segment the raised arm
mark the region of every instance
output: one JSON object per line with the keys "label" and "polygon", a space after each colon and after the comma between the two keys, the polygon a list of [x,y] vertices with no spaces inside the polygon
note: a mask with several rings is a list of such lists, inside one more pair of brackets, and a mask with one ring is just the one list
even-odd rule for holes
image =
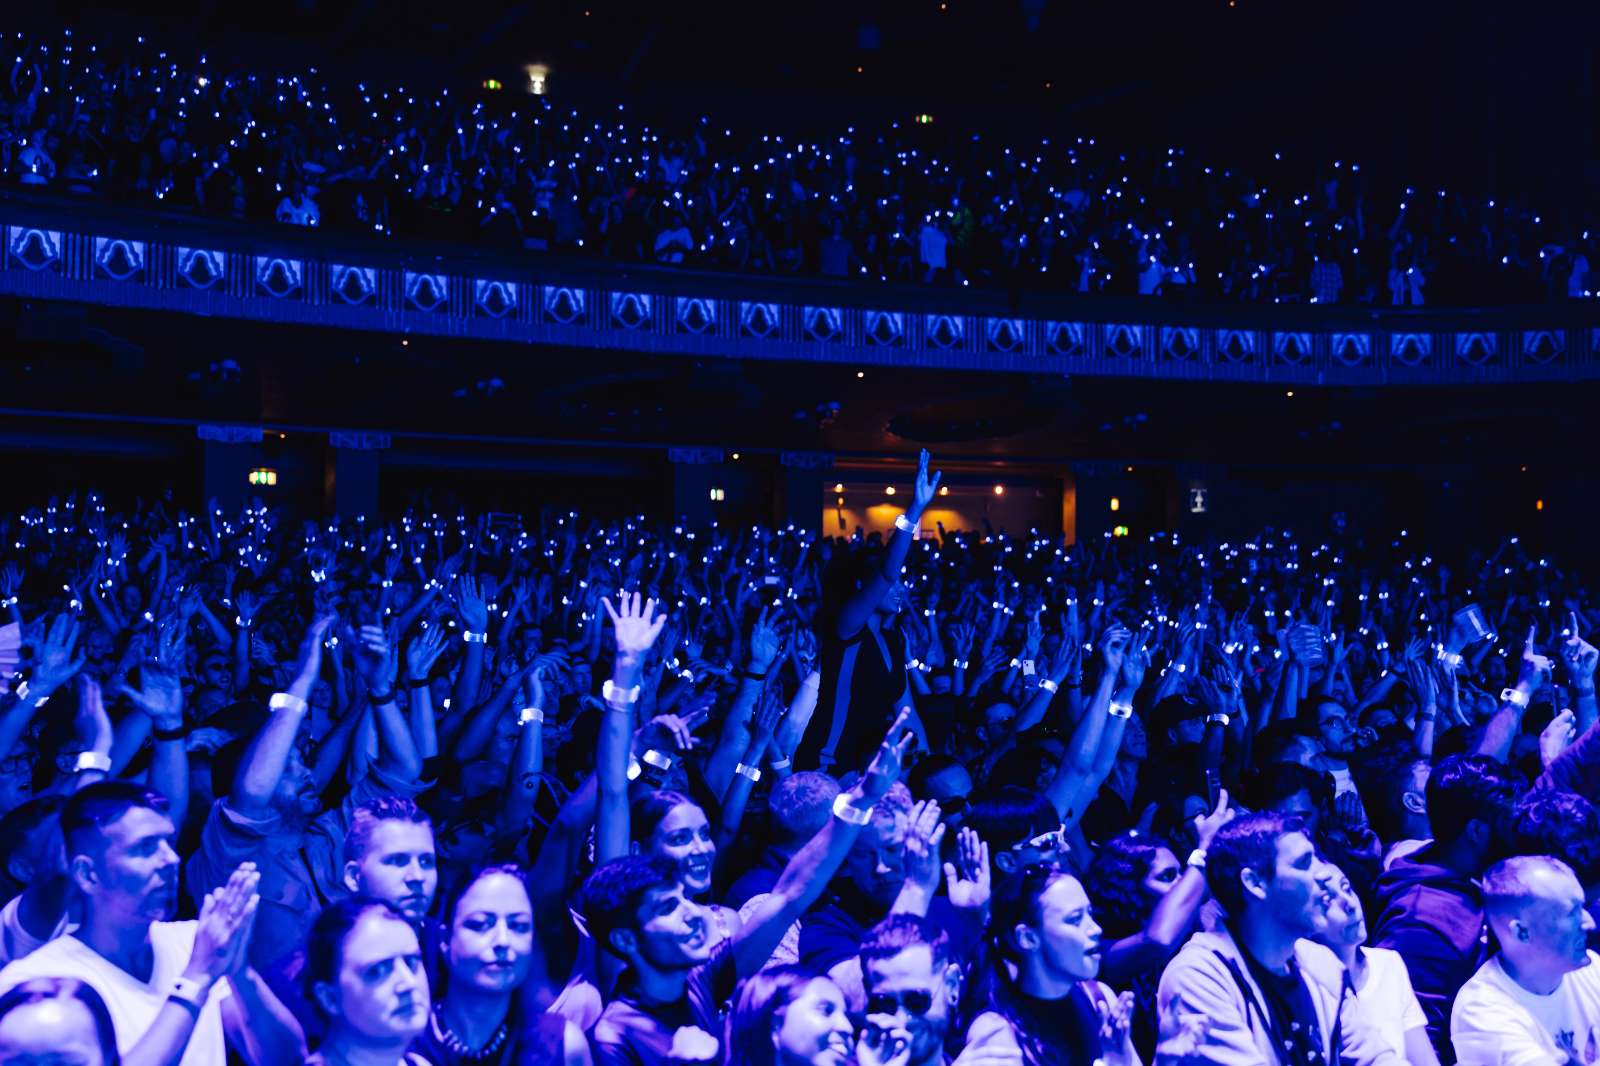
{"label": "raised arm", "polygon": [[600,600],[615,632],[616,653],[598,742],[597,773],[599,792],[596,834],[596,864],[627,855],[630,839],[627,774],[633,736],[633,720],[644,657],[659,635],[666,621],[665,614],[657,615],[654,600],[646,600],[641,592],[620,592],[615,609],[607,597]]}
{"label": "raised arm", "polygon": [[169,799],[168,815],[176,826],[184,825],[189,798],[189,770],[181,685],[173,673],[152,662],[145,664],[140,673],[141,687],[138,691],[124,684],[119,691],[150,720],[154,737],[154,749],[148,784]]}
{"label": "raised arm", "polygon": [[25,686],[18,685],[8,698],[4,711],[0,713],[0,757],[10,753],[40,707],[82,668],[86,657],[75,649],[80,625],[71,615],[63,613],[51,621],[37,647],[35,664]]}
{"label": "raised arm", "polygon": [[908,713],[903,709],[860,781],[842,796],[843,809],[849,817],[835,816],[790,859],[769,896],[752,912],[734,938],[733,947],[738,974],[746,978],[764,966],[790,926],[815,902],[846,857],[863,826],[871,821],[871,810],[900,776],[905,756],[916,739],[906,726]]}
{"label": "raised arm", "polygon": [[847,639],[859,632],[882,599],[885,592],[892,584],[900,580],[901,570],[922,516],[937,491],[942,475],[937,472],[929,476],[929,454],[924,448],[919,455],[912,505],[901,518],[896,519],[896,531],[884,553],[881,564],[843,605],[836,621],[836,638]]}
{"label": "raised arm", "polygon": [[398,672],[398,648],[381,626],[367,625],[361,627],[353,644],[353,654],[356,668],[366,689],[380,742],[378,761],[386,772],[404,780],[415,781],[421,776],[422,763],[410,727],[395,698],[394,688]]}
{"label": "raised arm", "polygon": [[1507,760],[1516,735],[1520,732],[1523,715],[1533,695],[1549,676],[1552,664],[1550,659],[1533,651],[1536,627],[1530,626],[1521,656],[1518,679],[1512,691],[1512,698],[1505,700],[1486,726],[1474,754],[1488,755],[1503,761]]}
{"label": "raised arm", "polygon": [[1561,646],[1561,655],[1573,687],[1575,699],[1576,727],[1581,734],[1600,720],[1600,702],[1597,702],[1595,683],[1596,666],[1600,664],[1600,650],[1580,636],[1577,612],[1572,612],[1569,617],[1570,638]]}
{"label": "raised arm", "polygon": [[308,707],[308,697],[319,675],[323,638],[335,619],[331,614],[315,620],[307,630],[301,644],[294,678],[287,691],[274,697],[277,705],[252,745],[233,787],[229,802],[233,809],[243,814],[264,815],[270,807],[270,800],[285,769],[289,755]]}

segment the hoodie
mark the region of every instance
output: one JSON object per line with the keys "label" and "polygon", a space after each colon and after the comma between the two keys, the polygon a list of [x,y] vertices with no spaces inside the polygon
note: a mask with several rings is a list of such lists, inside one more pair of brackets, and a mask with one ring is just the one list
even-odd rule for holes
{"label": "hoodie", "polygon": [[1395,950],[1404,958],[1425,1017],[1429,1035],[1445,1066],[1455,1060],[1449,1037],[1449,1022],[1455,994],[1488,958],[1487,931],[1480,888],[1475,881],[1449,869],[1431,863],[1433,849],[1431,845],[1396,860],[1375,882],[1374,891],[1380,913],[1372,945]]}
{"label": "hoodie", "polygon": [[[1195,933],[1167,966],[1161,977],[1158,999],[1163,1041],[1176,1037],[1184,1015],[1201,1015],[1210,1020],[1202,1040],[1193,1053],[1180,1056],[1157,1049],[1156,1066],[1190,1066],[1199,1062],[1216,1066],[1280,1066],[1282,1061],[1269,1033],[1264,998],[1231,934],[1223,927],[1212,933]],[[1317,1014],[1324,1061],[1349,1066],[1403,1066],[1403,1060],[1390,1049],[1355,995],[1343,964],[1328,948],[1303,938],[1294,943],[1295,958]]]}

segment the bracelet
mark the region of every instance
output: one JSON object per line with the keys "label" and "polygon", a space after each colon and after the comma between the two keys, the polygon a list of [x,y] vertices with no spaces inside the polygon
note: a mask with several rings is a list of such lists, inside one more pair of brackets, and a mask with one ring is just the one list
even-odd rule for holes
{"label": "bracelet", "polygon": [[1224,712],[1217,712],[1207,715],[1205,720],[1206,724],[1219,724],[1226,727],[1230,724],[1231,720],[1230,716]]}
{"label": "bracelet", "polygon": [[921,661],[915,658],[911,658],[905,665],[905,670],[920,670],[922,666]]}
{"label": "bracelet", "polygon": [[955,668],[963,670],[969,669],[970,665],[970,660],[952,659],[952,663]]}
{"label": "bracelet", "polygon": [[745,777],[753,783],[759,782],[762,775],[759,768],[742,763],[738,763],[735,771],[737,775]]}
{"label": "bracelet", "polygon": [[624,689],[615,685],[611,680],[607,680],[602,686],[602,694],[605,701],[615,707],[630,707],[638,701],[641,688],[638,684],[629,689]]}
{"label": "bracelet", "polygon": [[545,715],[543,710],[538,707],[531,706],[522,709],[519,714],[518,721],[518,726],[525,726],[531,722],[542,724],[545,720]]}
{"label": "bracelet", "polygon": [[463,641],[468,644],[474,644],[487,645],[487,633],[464,631],[462,635]]}
{"label": "bracelet", "polygon": [[764,682],[768,676],[768,672],[757,672],[747,668],[739,670],[739,676],[744,679],[751,681]]}
{"label": "bracelet", "polygon": [[1461,654],[1448,651],[1441,649],[1438,654],[1438,661],[1442,663],[1447,667],[1454,670],[1462,664],[1463,658]]}
{"label": "bracelet", "polygon": [[791,767],[791,760],[788,756],[780,760],[770,761],[768,766],[775,771],[787,769]]}
{"label": "bracelet", "polygon": [[253,619],[247,619],[240,615],[236,615],[236,623],[240,628],[247,629],[253,627]]}
{"label": "bracelet", "polygon": [[1191,853],[1186,862],[1186,867],[1199,869],[1203,871],[1206,867],[1207,857],[1207,853],[1205,849],[1196,847]]}
{"label": "bracelet", "polygon": [[92,751],[82,751],[77,757],[74,770],[75,773],[82,773],[88,771],[96,771],[109,774],[113,765],[108,755]]}
{"label": "bracelet", "polygon": [[1054,694],[1058,692],[1060,686],[1052,679],[1047,677],[1041,679],[1038,686],[1041,689]]}
{"label": "bracelet", "polygon": [[654,749],[646,750],[641,759],[644,763],[661,770],[666,771],[671,769],[675,761],[671,756]]}
{"label": "bracelet", "polygon": [[898,531],[911,533],[916,531],[916,526],[903,513],[895,518],[894,525]]}
{"label": "bracelet", "polygon": [[189,730],[186,724],[180,724],[179,726],[169,730],[165,730],[158,727],[153,727],[152,734],[155,740],[159,742],[184,741],[189,735]]}
{"label": "bracelet", "polygon": [[272,695],[269,700],[269,711],[288,710],[303,714],[307,710],[308,705],[306,700],[286,692],[279,692]]}
{"label": "bracelet", "polygon": [[849,794],[841,792],[834,800],[832,804],[832,813],[844,823],[858,827],[867,825],[872,819],[874,808],[868,807],[864,809],[856,807],[851,803]]}
{"label": "bracelet", "polygon": [[1429,722],[1433,721],[1438,717],[1437,712],[1429,713],[1418,712],[1418,717],[1420,721],[1425,721]]}
{"label": "bracelet", "polygon": [[381,588],[386,589],[391,589],[395,583],[390,579],[384,579],[381,583]]}
{"label": "bracelet", "polygon": [[1130,702],[1111,701],[1108,707],[1108,713],[1111,717],[1127,719],[1131,717],[1133,712],[1133,706]]}
{"label": "bracelet", "polygon": [[407,687],[412,690],[426,689],[431,687],[431,679],[426,678],[414,679],[407,682]]}
{"label": "bracelet", "polygon": [[1525,710],[1530,702],[1530,697],[1516,688],[1504,688],[1499,696],[1503,703],[1511,704]]}
{"label": "bracelet", "polygon": [[386,692],[369,694],[369,702],[374,707],[381,707],[394,702],[394,690],[392,688]]}

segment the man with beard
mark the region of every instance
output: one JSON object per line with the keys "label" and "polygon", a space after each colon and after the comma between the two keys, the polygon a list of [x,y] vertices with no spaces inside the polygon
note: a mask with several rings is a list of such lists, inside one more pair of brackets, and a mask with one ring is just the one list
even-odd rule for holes
{"label": "man with beard", "polygon": [[321,907],[346,893],[343,848],[354,809],[383,796],[413,797],[418,792],[421,761],[407,722],[392,695],[397,664],[381,628],[363,626],[355,650],[355,664],[367,689],[380,742],[380,757],[354,785],[338,809],[323,811],[314,776],[301,758],[296,742],[320,668],[323,639],[334,619],[325,617],[312,622],[301,645],[293,683],[269,701],[271,717],[249,745],[236,775],[228,775],[228,759],[216,761],[219,795],[203,827],[198,851],[188,860],[187,885],[196,900],[225,881],[230,871],[242,861],[256,861],[261,871],[261,906],[251,950],[252,963],[263,970],[303,942]]}
{"label": "man with beard", "polygon": [[1228,916],[1216,932],[1195,934],[1162,974],[1158,998],[1163,1040],[1177,1038],[1184,1019],[1203,1015],[1209,1025],[1195,1056],[1199,1061],[1257,1066],[1309,1066],[1330,1062],[1399,1064],[1402,1060],[1383,1044],[1351,994],[1346,969],[1329,949],[1307,939],[1317,932],[1332,901],[1333,867],[1322,861],[1298,821],[1265,812],[1237,818],[1219,830],[1206,853],[1207,885]]}
{"label": "man with beard", "polygon": [[[860,944],[860,965],[866,997],[866,1023],[905,1033],[910,1048],[906,1066],[943,1066],[948,1062],[947,1045],[961,997],[963,976],[961,967],[951,956],[949,939],[942,930],[925,919],[911,915],[892,915],[872,928]],[[952,1066],[1022,1066],[1022,1056],[1016,1047],[974,1046],[962,1053]]]}
{"label": "man with beard", "polygon": [[165,797],[124,781],[86,785],[68,800],[60,818],[71,877],[84,902],[84,926],[50,942],[0,971],[0,993],[34,977],[68,977],[83,981],[98,992],[111,1017],[124,1064],[180,1062],[184,1066],[224,1066],[229,1047],[252,1066],[302,1061],[305,1047],[299,1026],[245,959],[242,949],[256,905],[257,874],[247,863],[232,873],[222,888],[205,898],[199,921],[166,921],[177,901],[179,859],[173,847],[177,830],[165,812]]}

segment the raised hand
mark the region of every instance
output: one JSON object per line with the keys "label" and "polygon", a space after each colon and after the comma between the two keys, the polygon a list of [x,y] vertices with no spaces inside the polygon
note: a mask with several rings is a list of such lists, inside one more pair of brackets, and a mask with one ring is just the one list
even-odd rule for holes
{"label": "raised hand", "polygon": [[1553,717],[1551,721],[1542,732],[1539,739],[1539,747],[1542,767],[1548,768],[1565,750],[1576,736],[1575,714],[1571,709],[1563,709]]}
{"label": "raised hand", "polygon": [[1132,637],[1131,631],[1119,624],[1113,624],[1102,633],[1099,644],[1104,666],[1109,676],[1118,677],[1122,669]]}
{"label": "raised hand", "polygon": [[988,846],[972,828],[964,827],[958,831],[956,862],[943,864],[947,893],[952,904],[959,908],[976,910],[987,906],[991,897],[991,872]]}
{"label": "raised hand", "polygon": [[1551,672],[1553,664],[1551,658],[1535,653],[1534,644],[1537,626],[1531,625],[1522,650],[1519,671],[1518,684],[1528,684],[1535,692]]}
{"label": "raised hand", "polygon": [[176,675],[152,661],[145,663],[140,672],[141,688],[136,690],[124,684],[119,687],[119,692],[140,711],[150,717],[156,728],[168,730],[181,727],[183,720],[183,699],[182,688]]}
{"label": "raised hand", "polygon": [[1208,814],[1197,815],[1193,820],[1198,848],[1204,850],[1208,848],[1211,841],[1222,827],[1234,818],[1235,812],[1228,807],[1229,796],[1226,788],[1219,788],[1218,793],[1218,800],[1212,811]]}
{"label": "raised hand", "polygon": [[1119,675],[1120,686],[1131,693],[1139,688],[1145,677],[1151,661],[1151,654],[1146,643],[1149,637],[1149,632],[1142,629],[1137,638],[1132,640],[1124,652]]}
{"label": "raised hand", "polygon": [[477,581],[471,575],[461,576],[458,583],[457,600],[458,611],[463,624],[469,632],[482,633],[487,632],[488,620],[488,612],[486,603],[481,594]]}
{"label": "raised hand", "polygon": [[750,749],[765,749],[770,742],[786,711],[785,707],[777,689],[769,689],[761,695],[754,713],[747,726],[751,734]]}
{"label": "raised hand", "polygon": [[363,624],[358,631],[352,644],[352,652],[356,671],[371,693],[392,693],[398,666],[396,649],[391,645],[383,627]]}
{"label": "raised hand", "polygon": [[940,820],[941,811],[936,799],[917,802],[912,809],[903,846],[905,878],[907,882],[921,889],[929,899],[936,892],[940,873],[940,850],[946,827]]}
{"label": "raised hand", "polygon": [[1593,687],[1596,669],[1600,664],[1600,651],[1580,635],[1577,617],[1574,611],[1570,616],[1570,638],[1561,645],[1561,656],[1573,684],[1580,690]]}
{"label": "raised hand", "polygon": [[752,629],[750,640],[750,669],[758,673],[765,672],[779,653],[782,646],[782,638],[777,628],[769,623],[769,609],[764,606]]}
{"label": "raised hand", "polygon": [[935,497],[942,477],[942,472],[936,472],[929,476],[929,453],[924,449],[920,452],[916,477],[913,489],[913,505],[908,511],[908,516],[914,522],[920,518]]}
{"label": "raised hand", "polygon": [[291,686],[295,695],[305,699],[319,676],[324,636],[337,619],[333,614],[322,614],[313,621],[306,631],[299,650],[294,679]]}
{"label": "raised hand", "polygon": [[104,755],[110,752],[114,736],[112,724],[103,705],[101,687],[95,679],[86,675],[79,675],[77,679],[79,705],[74,725],[74,733],[81,742],[84,750]]}
{"label": "raised hand", "polygon": [[75,649],[80,631],[79,623],[72,615],[63,613],[53,619],[36,647],[36,655],[30,688],[42,694],[52,691],[71,679],[83,667],[86,656]]}
{"label": "raised hand", "polygon": [[422,681],[427,678],[444,648],[444,628],[437,626],[432,626],[424,630],[407,645],[405,652],[408,678],[413,681]]}
{"label": "raised hand", "polygon": [[897,1020],[890,1015],[868,1015],[856,1046],[856,1066],[908,1066],[912,1049],[909,1031],[899,1027]]}
{"label": "raised hand", "polygon": [[1113,1001],[1097,1000],[1097,1011],[1100,1022],[1100,1043],[1106,1053],[1105,1060],[1107,1066],[1121,1066],[1139,1061],[1131,1043],[1131,1028],[1135,999],[1132,992],[1124,991]]}
{"label": "raised hand", "polygon": [[905,756],[915,742],[915,734],[908,727],[910,708],[906,707],[901,709],[888,733],[857,786],[869,803],[874,803],[885,794],[898,779],[903,771]]}
{"label": "raised hand", "polygon": [[601,602],[614,628],[617,653],[620,658],[637,659],[650,649],[666,624],[666,614],[656,615],[656,602],[652,599],[646,600],[641,592],[620,591],[618,595],[618,604],[615,608],[608,597],[602,597]]}

